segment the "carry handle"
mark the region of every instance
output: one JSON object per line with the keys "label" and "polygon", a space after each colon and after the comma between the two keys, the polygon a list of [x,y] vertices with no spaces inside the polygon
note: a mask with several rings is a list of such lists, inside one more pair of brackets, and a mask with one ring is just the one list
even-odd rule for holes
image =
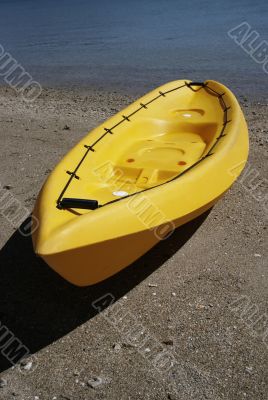
{"label": "carry handle", "polygon": [[205,85],[205,83],[203,82],[191,82],[186,85],[191,86],[200,86],[204,87]]}
{"label": "carry handle", "polygon": [[97,209],[99,206],[98,201],[96,200],[87,199],[71,198],[64,198],[58,203],[57,208],[61,209],[76,208],[93,210]]}

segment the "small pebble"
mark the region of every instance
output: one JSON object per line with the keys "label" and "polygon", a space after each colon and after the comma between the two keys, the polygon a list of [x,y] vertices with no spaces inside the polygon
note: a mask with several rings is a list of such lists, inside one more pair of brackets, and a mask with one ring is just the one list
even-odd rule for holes
{"label": "small pebble", "polygon": [[103,385],[103,379],[100,377],[95,377],[93,378],[92,378],[87,381],[87,385],[92,388],[95,388],[101,385],[102,383]]}
{"label": "small pebble", "polygon": [[27,370],[25,371],[29,371],[32,367],[33,363],[32,361],[27,361],[29,362],[25,361],[22,361],[21,363],[22,369]]}
{"label": "small pebble", "polygon": [[136,347],[136,345],[131,343],[125,342],[121,344],[123,345],[123,347],[127,348],[131,348]]}
{"label": "small pebble", "polygon": [[256,253],[255,252],[254,257],[261,257],[261,254]]}
{"label": "small pebble", "polygon": [[149,348],[145,348],[144,352],[147,353],[151,351]]}
{"label": "small pebble", "polygon": [[196,307],[196,309],[204,309],[205,307],[205,305],[201,304],[197,304]]}
{"label": "small pebble", "polygon": [[173,340],[169,339],[168,340],[164,340],[162,343],[166,345],[171,345],[169,346],[173,345]]}
{"label": "small pebble", "polygon": [[158,287],[158,285],[157,284],[153,284],[149,283],[148,286],[149,287]]}
{"label": "small pebble", "polygon": [[113,348],[115,351],[119,351],[121,348],[120,344],[115,344],[114,343]]}
{"label": "small pebble", "polygon": [[169,393],[167,396],[168,399],[171,400],[176,400],[176,397]]}
{"label": "small pebble", "polygon": [[0,388],[5,388],[3,387],[7,386],[7,381],[5,379],[1,378],[0,379]]}
{"label": "small pebble", "polygon": [[63,128],[63,130],[70,130],[70,127],[67,125],[66,124]]}
{"label": "small pebble", "polygon": [[175,292],[170,293],[173,294],[171,295],[175,297],[176,295],[176,293]]}
{"label": "small pebble", "polygon": [[4,184],[3,189],[9,190],[13,187],[9,185],[5,185]]}

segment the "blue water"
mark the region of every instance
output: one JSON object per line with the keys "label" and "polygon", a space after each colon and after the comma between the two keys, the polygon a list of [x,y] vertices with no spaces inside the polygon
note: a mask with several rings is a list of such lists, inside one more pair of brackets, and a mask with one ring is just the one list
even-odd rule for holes
{"label": "blue water", "polygon": [[196,80],[217,79],[246,95],[253,93],[264,94],[264,87],[268,80],[268,75],[263,72],[261,65],[253,61],[227,34],[228,30],[246,20],[263,40],[267,40],[268,2],[263,0],[224,0],[195,0],[191,1],[161,0],[138,0],[134,1],[112,0],[0,0],[0,44],[42,84],[51,85],[92,85],[103,88],[114,87],[132,91],[146,89],[173,79],[186,78]]}

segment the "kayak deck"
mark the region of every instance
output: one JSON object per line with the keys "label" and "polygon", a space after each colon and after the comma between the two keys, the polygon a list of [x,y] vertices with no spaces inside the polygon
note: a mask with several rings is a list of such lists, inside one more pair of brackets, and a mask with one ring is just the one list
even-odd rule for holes
{"label": "kayak deck", "polygon": [[[80,166],[78,175],[69,172],[71,176],[58,201],[58,205],[63,196],[69,198],[94,199],[100,206],[138,192],[152,188],[174,179],[194,165],[207,154],[221,132],[224,122],[225,110],[219,99],[219,96],[202,87],[203,90],[192,90],[186,83],[181,90],[168,92],[168,95],[159,95],[153,100],[148,102],[149,106],[140,103],[140,108],[134,111],[110,128],[104,127],[104,133],[91,145],[86,145],[88,155]],[[78,210],[78,214],[83,214],[89,210]],[[181,103],[184,107],[177,107]]]}

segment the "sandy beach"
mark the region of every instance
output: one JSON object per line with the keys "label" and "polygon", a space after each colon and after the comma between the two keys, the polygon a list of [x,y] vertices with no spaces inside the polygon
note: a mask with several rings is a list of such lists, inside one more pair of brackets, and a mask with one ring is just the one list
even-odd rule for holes
{"label": "sandy beach", "polygon": [[[106,282],[87,288],[77,288],[61,279],[33,254],[30,237],[23,237],[1,214],[0,251],[0,328],[5,325],[35,356],[28,363],[13,367],[4,356],[0,355],[0,398],[4,400],[16,399],[21,400],[89,400],[93,399],[132,400],[246,399],[263,400],[267,398],[267,351],[268,345],[267,326],[267,198],[267,141],[267,102],[249,100],[243,96],[239,98],[249,126],[250,140],[250,153],[247,176],[243,175],[217,205],[207,214],[177,230],[169,239],[162,242],[134,264]],[[31,212],[36,197],[47,175],[67,151],[92,128],[134,100],[134,95],[115,91],[108,92],[90,89],[44,89],[41,95],[32,105],[25,103],[10,87],[0,87],[1,189],[10,193]],[[174,362],[171,368],[160,368],[154,365],[151,346],[141,348],[140,343],[130,342],[124,326],[113,322],[123,309],[142,328],[142,332],[162,350],[166,350]],[[113,296],[115,304],[99,313],[92,303],[108,293]],[[245,303],[254,313],[245,313]]]}

